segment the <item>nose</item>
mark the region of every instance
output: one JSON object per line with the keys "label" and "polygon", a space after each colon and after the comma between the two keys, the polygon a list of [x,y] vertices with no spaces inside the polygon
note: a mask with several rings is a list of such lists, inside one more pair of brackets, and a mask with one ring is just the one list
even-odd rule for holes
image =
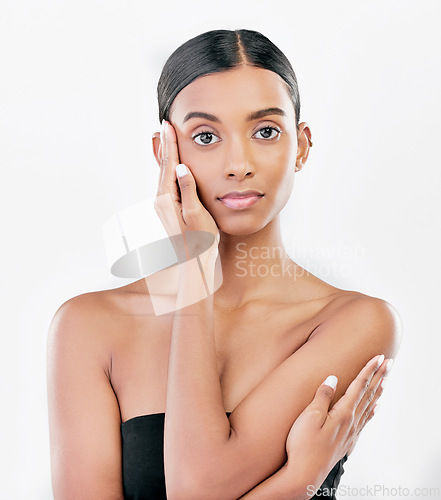
{"label": "nose", "polygon": [[225,163],[225,173],[226,177],[236,177],[237,179],[241,179],[245,177],[253,177],[255,173],[255,168],[250,149],[248,144],[237,136],[230,141],[229,147],[225,148],[226,152]]}

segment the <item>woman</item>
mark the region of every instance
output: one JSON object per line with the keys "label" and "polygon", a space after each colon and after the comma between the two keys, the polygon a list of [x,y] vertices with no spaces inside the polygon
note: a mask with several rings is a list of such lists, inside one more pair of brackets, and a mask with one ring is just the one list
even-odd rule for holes
{"label": "woman", "polygon": [[[176,234],[172,221],[176,219],[186,244],[189,234],[210,234],[213,242],[210,250],[178,267],[179,286],[174,314],[157,315],[144,279],[117,289],[79,295],[61,306],[51,324],[48,343],[48,379],[52,473],[55,498],[121,498],[234,499],[311,498],[319,487],[317,498],[333,498],[344,464],[383,390],[380,384],[399,347],[399,319],[391,305],[381,299],[333,287],[302,269],[286,255],[280,233],[279,214],[291,195],[295,171],[300,171],[312,146],[309,125],[299,122],[300,104],[295,75],[285,55],[260,33],[247,30],[216,30],[199,35],[178,48],[166,62],[157,88],[162,132],[153,135],[153,149],[160,171],[156,209],[169,234]],[[213,293],[206,293],[218,276],[221,267],[222,285]],[[162,201],[171,199],[173,212]],[[185,302],[190,295],[199,299]]]}

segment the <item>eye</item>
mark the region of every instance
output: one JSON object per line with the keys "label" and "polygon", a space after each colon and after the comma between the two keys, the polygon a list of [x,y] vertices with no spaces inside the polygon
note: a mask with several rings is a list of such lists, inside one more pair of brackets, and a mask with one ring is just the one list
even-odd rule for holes
{"label": "eye", "polygon": [[[205,146],[213,144],[217,142],[220,140],[214,133],[207,131],[203,131],[192,137],[192,138],[196,144],[203,146]],[[212,141],[213,137],[217,137],[218,141]],[[202,142],[197,142],[199,141],[196,139],[198,139]]]}
{"label": "eye", "polygon": [[[256,134],[262,133],[261,134],[262,136],[257,138],[266,139],[264,140],[273,139],[282,132],[277,128],[269,126],[268,126],[263,128],[256,132]],[[278,135],[272,135],[274,131]]]}

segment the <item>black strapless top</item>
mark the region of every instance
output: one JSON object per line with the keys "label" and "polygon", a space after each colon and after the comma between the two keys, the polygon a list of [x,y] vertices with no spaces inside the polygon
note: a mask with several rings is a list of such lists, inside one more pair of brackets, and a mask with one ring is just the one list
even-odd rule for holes
{"label": "black strapless top", "polygon": [[[163,449],[165,413],[156,413],[132,418],[121,424],[122,448],[122,465],[124,494],[125,500],[167,500],[166,494]],[[344,470],[343,465],[347,458],[346,454],[333,468],[328,475],[316,495],[312,499],[319,499],[336,500],[335,492],[337,488]],[[228,416],[232,412],[226,412]]]}

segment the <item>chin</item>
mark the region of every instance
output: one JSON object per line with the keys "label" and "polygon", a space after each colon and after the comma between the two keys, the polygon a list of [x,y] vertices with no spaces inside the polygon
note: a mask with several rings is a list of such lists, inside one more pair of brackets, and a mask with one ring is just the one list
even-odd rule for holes
{"label": "chin", "polygon": [[224,217],[220,222],[216,221],[218,227],[221,232],[234,236],[244,236],[248,235],[253,234],[264,228],[267,223],[267,221],[250,217],[242,217],[240,221],[239,218],[231,217],[230,218]]}

